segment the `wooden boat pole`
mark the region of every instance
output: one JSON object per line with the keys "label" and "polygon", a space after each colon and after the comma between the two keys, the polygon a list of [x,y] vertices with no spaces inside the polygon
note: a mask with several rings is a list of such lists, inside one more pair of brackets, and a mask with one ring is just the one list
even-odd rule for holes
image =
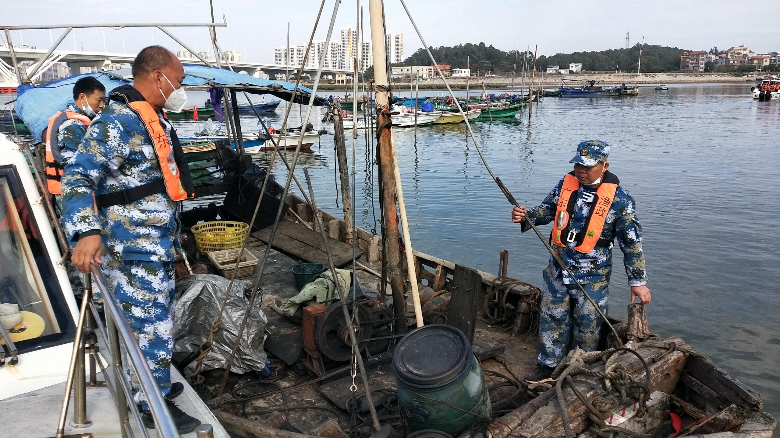
{"label": "wooden boat pole", "polygon": [[352,244],[354,238],[353,233],[354,224],[352,210],[352,203],[350,189],[349,173],[342,116],[340,102],[337,98],[339,104],[333,105],[332,109],[334,128],[334,138],[339,170],[341,189],[342,205],[344,214],[346,243]]}
{"label": "wooden boat pole", "polygon": [[406,319],[406,307],[404,283],[400,267],[400,255],[399,234],[395,192],[395,179],[393,169],[393,145],[391,139],[392,133],[388,94],[389,90],[384,29],[384,13],[382,0],[369,0],[370,22],[373,52],[375,99],[376,103],[378,144],[379,152],[378,157],[382,192],[381,197],[384,216],[383,217],[383,261],[388,267],[393,300],[393,306],[396,322],[395,326],[396,334],[402,334],[407,332]]}
{"label": "wooden boat pole", "polygon": [[398,161],[397,152],[395,148],[394,141],[391,136],[394,174],[396,186],[396,191],[401,218],[406,261],[411,289],[416,322],[418,328],[424,326],[420,298],[419,294],[417,275],[415,267],[413,249],[412,247],[406,211],[400,172]]}

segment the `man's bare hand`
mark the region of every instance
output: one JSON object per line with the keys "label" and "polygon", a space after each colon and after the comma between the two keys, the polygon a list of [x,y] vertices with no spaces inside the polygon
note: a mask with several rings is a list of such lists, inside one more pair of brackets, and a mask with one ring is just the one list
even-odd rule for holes
{"label": "man's bare hand", "polygon": [[525,207],[523,206],[517,206],[519,207],[514,207],[512,211],[512,221],[516,223],[519,223],[525,221],[527,211]]}
{"label": "man's bare hand", "polygon": [[631,286],[631,304],[635,303],[635,298],[639,297],[641,304],[649,304],[651,301],[651,295],[650,291],[648,287],[644,285],[640,286]]}
{"label": "man's bare hand", "polygon": [[95,264],[100,264],[102,263],[100,258],[103,248],[101,235],[91,235],[79,239],[71,255],[71,262],[77,270],[85,274],[89,272],[90,264],[93,260]]}

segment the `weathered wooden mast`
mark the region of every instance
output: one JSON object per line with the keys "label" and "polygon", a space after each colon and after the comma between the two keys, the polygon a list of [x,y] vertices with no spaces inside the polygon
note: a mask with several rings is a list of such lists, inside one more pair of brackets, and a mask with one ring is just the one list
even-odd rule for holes
{"label": "weathered wooden mast", "polygon": [[383,4],[382,0],[369,0],[370,21],[373,55],[375,97],[377,117],[378,153],[381,188],[381,197],[383,212],[383,271],[383,282],[387,281],[388,274],[392,292],[397,334],[407,332],[406,321],[406,307],[403,276],[401,270],[398,220],[395,193],[395,184],[391,123],[388,94],[389,86],[387,67]]}

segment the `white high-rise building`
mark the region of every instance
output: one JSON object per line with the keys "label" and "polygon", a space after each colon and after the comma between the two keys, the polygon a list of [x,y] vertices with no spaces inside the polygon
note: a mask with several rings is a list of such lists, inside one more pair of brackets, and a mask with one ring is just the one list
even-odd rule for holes
{"label": "white high-rise building", "polygon": [[339,64],[339,68],[346,69],[352,69],[352,60],[358,52],[358,31],[351,28],[341,29],[341,54]]}
{"label": "white high-rise building", "polygon": [[402,63],[404,58],[403,53],[403,34],[388,34],[386,44],[387,51],[389,58],[389,62],[392,64],[397,64]]}
{"label": "white high-rise building", "polygon": [[373,61],[372,44],[369,40],[362,43],[361,59],[361,63],[359,67],[360,71],[363,72],[367,69],[373,66]]}
{"label": "white high-rise building", "polygon": [[274,64],[277,65],[282,66],[287,65],[287,62],[288,58],[286,55],[286,47],[275,47],[274,50]]}
{"label": "white high-rise building", "polygon": [[320,60],[324,57],[323,69],[339,69],[340,55],[341,46],[338,42],[332,41],[326,47],[326,43],[324,41],[318,42],[315,41],[315,48],[316,48],[313,61],[315,66],[319,65]]}

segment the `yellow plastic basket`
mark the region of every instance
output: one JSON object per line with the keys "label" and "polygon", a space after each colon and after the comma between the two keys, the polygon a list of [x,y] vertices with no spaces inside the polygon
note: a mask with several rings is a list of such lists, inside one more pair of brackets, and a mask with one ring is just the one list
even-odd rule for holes
{"label": "yellow plastic basket", "polygon": [[242,247],[246,239],[249,232],[249,225],[243,222],[231,221],[213,221],[197,224],[191,228],[199,251],[204,254],[213,251],[217,251]]}

